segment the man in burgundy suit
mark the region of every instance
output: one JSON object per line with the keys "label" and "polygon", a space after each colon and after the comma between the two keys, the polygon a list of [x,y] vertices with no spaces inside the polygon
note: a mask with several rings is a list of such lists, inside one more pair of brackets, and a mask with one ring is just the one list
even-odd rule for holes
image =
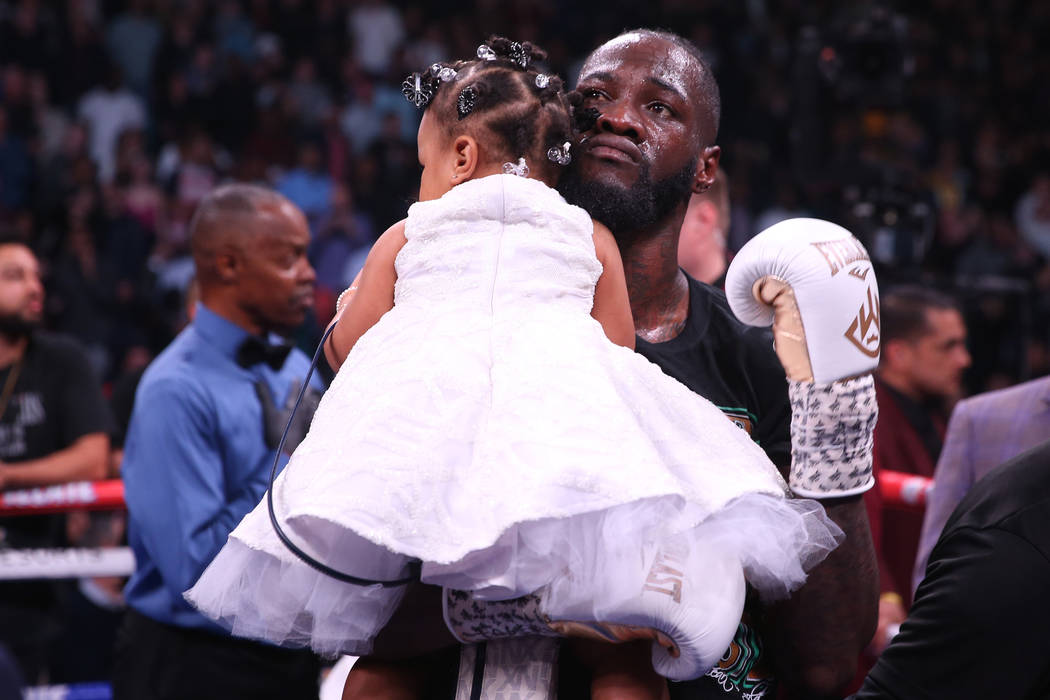
{"label": "man in burgundy suit", "polygon": [[[954,301],[942,294],[927,288],[910,286],[895,288],[882,297],[881,307],[882,355],[876,378],[876,389],[879,413],[874,439],[874,467],[876,482],[882,469],[932,477],[940,453],[951,403],[960,398],[962,373],[970,364],[963,318]],[[878,628],[870,649],[876,656],[887,645],[895,627],[904,620],[911,598],[911,575],[922,525],[922,513],[894,508],[883,504],[876,488],[865,494],[880,566],[881,591]]]}

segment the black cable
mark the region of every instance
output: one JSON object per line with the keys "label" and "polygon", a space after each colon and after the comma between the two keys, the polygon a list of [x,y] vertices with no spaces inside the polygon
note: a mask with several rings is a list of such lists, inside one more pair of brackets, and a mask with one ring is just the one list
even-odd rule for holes
{"label": "black cable", "polygon": [[382,581],[358,577],[334,569],[315,559],[297,546],[280,527],[273,505],[273,487],[281,454],[295,414],[299,407],[324,348],[325,343],[335,327],[334,323],[323,334],[299,393],[278,446],[271,471],[267,493],[267,504],[271,523],[279,539],[296,557],[312,568],[334,579],[354,585],[367,586],[379,585],[388,588],[409,584],[419,580],[421,563],[417,561],[410,563],[410,575],[400,579]]}

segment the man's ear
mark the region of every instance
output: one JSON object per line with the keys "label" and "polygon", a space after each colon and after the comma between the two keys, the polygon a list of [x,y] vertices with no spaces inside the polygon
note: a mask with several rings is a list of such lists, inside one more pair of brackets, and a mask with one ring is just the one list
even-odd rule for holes
{"label": "man's ear", "polygon": [[714,183],[720,158],[720,147],[716,145],[712,145],[703,148],[697,163],[696,173],[694,177],[692,191],[695,193],[702,193],[711,187]]}
{"label": "man's ear", "polygon": [[459,135],[453,142],[454,159],[451,177],[451,184],[456,185],[470,179],[477,169],[480,158],[478,143],[471,135]]}
{"label": "man's ear", "polygon": [[241,266],[240,258],[237,251],[232,248],[224,247],[215,252],[214,262],[216,275],[221,282],[229,284],[235,282],[238,278]]}
{"label": "man's ear", "polygon": [[898,369],[905,366],[909,363],[912,352],[912,345],[907,341],[899,338],[882,344],[880,352],[880,367]]}

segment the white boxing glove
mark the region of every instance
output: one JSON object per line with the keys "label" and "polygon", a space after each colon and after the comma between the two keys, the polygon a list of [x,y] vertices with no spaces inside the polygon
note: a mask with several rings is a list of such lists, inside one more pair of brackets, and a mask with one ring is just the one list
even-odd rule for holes
{"label": "white boxing glove", "polygon": [[469,593],[446,589],[444,613],[449,628],[460,641],[469,642],[523,635],[552,635],[589,638],[615,643],[646,639],[652,640],[652,660],[655,671],[675,681],[697,678],[717,664],[731,643],[742,614],[746,590],[743,570],[737,558],[695,541],[690,546],[651,548],[627,561],[617,562],[604,581],[580,580],[567,574],[535,594],[508,601],[477,601]]}
{"label": "white boxing glove", "polygon": [[734,257],[726,275],[726,296],[734,313],[742,322],[758,326],[773,325],[777,352],[790,380],[826,383],[871,372],[878,366],[881,338],[878,288],[870,259],[862,244],[845,229],[827,221],[808,218],[796,218],[777,223],[755,236]]}
{"label": "white boxing glove", "polygon": [[774,224],[747,243],[732,261],[726,276],[726,295],[733,312],[741,321],[753,325],[773,325],[775,348],[787,375],[792,409],[792,465],[789,484],[795,495],[816,498],[855,496],[873,487],[872,446],[877,410],[871,373],[878,366],[881,336],[878,288],[870,259],[862,245],[845,228],[818,219],[798,218]]}

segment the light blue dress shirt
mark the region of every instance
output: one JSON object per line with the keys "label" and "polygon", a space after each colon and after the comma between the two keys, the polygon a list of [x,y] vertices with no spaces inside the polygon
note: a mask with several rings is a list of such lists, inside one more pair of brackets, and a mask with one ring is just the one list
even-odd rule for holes
{"label": "light blue dress shirt", "polygon": [[[265,445],[262,409],[253,384],[261,378],[270,388],[275,404],[281,406],[293,382],[304,378],[310,364],[306,355],[294,348],[278,372],[261,363],[245,370],[235,360],[238,347],[249,335],[245,330],[198,304],[195,320],[150,364],[138,388],[126,442],[122,470],[129,516],[128,537],[136,559],[136,569],[125,589],[126,602],[135,610],[158,621],[182,627],[221,631],[217,625],[201,615],[184,600],[182,593],[190,588],[227,540],[227,536],[265,494],[275,452]],[[324,389],[315,373],[312,384]],[[282,455],[280,469],[288,459]]]}

